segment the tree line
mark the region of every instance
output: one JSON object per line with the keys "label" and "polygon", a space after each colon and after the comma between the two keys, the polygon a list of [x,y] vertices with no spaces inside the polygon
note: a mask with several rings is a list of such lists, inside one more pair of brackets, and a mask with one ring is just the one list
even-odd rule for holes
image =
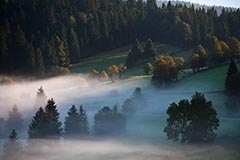
{"label": "tree line", "polygon": [[239,18],[240,10],[223,10],[219,16],[214,8],[209,9],[189,7],[179,4],[173,6],[169,0],[168,5],[157,6],[156,0],[149,0],[145,1],[141,0],[86,0],[80,1],[70,0],[54,1],[42,0],[0,0],[0,7],[0,69],[1,73],[36,73],[41,74],[45,73],[66,72],[69,64],[78,62],[83,58],[94,55],[101,51],[104,51],[122,46],[131,43],[136,37],[143,41],[150,37],[155,41],[184,46],[192,46],[203,42],[206,34],[215,35],[221,39],[225,40],[230,36],[235,36],[239,38]]}
{"label": "tree line", "polygon": [[228,37],[226,41],[224,41],[213,35],[207,34],[202,43],[197,45],[193,51],[192,55],[185,59],[182,57],[178,57],[172,53],[157,53],[153,42],[151,39],[147,39],[147,41],[143,50],[140,42],[136,38],[129,53],[125,63],[128,68],[138,66],[141,64],[145,64],[144,69],[145,74],[153,74],[152,79],[155,84],[168,84],[174,80],[178,80],[178,73],[182,70],[191,68],[194,74],[202,69],[212,68],[224,63],[228,63],[232,59],[239,61],[240,57],[240,42],[237,38],[233,37]]}
{"label": "tree line", "polygon": [[[167,135],[168,139],[175,141],[179,141],[182,143],[205,143],[214,141],[216,137],[215,131],[219,126],[219,120],[217,117],[217,113],[214,108],[211,101],[206,101],[204,94],[196,92],[192,97],[191,101],[184,99],[177,104],[175,102],[170,105],[167,111],[168,116],[167,121],[167,125],[164,129]],[[57,107],[53,99],[49,99],[45,109],[41,108],[38,110],[33,118],[28,130],[29,140],[27,145],[28,147],[24,150],[22,143],[18,140],[18,136],[16,130],[11,130],[8,140],[3,147],[3,160],[20,160],[24,159],[24,156],[29,154],[40,153],[44,145],[50,147],[51,145],[51,140],[58,140],[53,144],[55,145],[62,135],[61,123],[59,120],[59,114],[57,110]],[[95,134],[103,136],[106,135],[118,135],[124,133],[126,125],[126,119],[123,114],[119,113],[116,106],[112,108],[105,106],[94,116],[94,128]],[[69,110],[66,118],[65,119],[64,126],[65,130],[64,135],[65,138],[76,138],[75,136],[83,137],[89,135],[89,128],[86,111],[80,106],[79,110],[73,105]],[[134,95],[139,94],[140,89],[136,89]],[[49,142],[41,141],[39,140],[49,140]]]}

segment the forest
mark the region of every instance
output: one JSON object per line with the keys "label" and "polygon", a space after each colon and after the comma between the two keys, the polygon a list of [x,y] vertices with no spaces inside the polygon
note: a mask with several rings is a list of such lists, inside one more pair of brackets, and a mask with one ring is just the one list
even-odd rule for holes
{"label": "forest", "polygon": [[219,16],[213,6],[211,9],[198,8],[190,7],[181,4],[173,5],[169,2],[158,7],[156,0],[149,0],[145,1],[141,0],[114,0],[84,0],[80,1],[70,0],[55,0],[51,1],[45,0],[0,0],[0,31],[1,39],[0,44],[1,48],[0,57],[0,73],[22,74],[67,73],[69,64],[79,63],[84,58],[96,55],[102,51],[105,51],[120,47],[127,44],[132,44],[137,37],[140,41],[144,41],[149,38],[155,41],[172,44],[184,47],[194,47],[199,44],[208,43],[204,41],[208,34],[214,36],[223,41],[227,41],[229,37],[233,36],[238,39],[240,38],[240,29],[239,9],[235,10],[223,9]]}
{"label": "forest", "polygon": [[74,160],[78,159],[91,160],[130,160],[203,159],[207,160],[218,159],[239,160],[240,136],[240,7],[208,6],[202,4],[174,1],[140,0],[0,0],[0,160]]}

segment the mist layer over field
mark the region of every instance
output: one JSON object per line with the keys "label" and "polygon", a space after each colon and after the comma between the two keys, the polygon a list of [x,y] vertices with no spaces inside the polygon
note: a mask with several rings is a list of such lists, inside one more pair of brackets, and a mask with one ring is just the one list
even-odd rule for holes
{"label": "mist layer over field", "polygon": [[[33,151],[32,157],[28,157],[25,159],[47,159],[51,160],[60,159],[67,159],[71,160],[80,159],[90,160],[94,159],[122,159],[126,160],[159,159],[208,159],[239,159],[240,155],[237,150],[240,148],[240,125],[239,114],[232,115],[228,114],[224,106],[225,96],[220,92],[211,92],[213,91],[222,90],[222,88],[215,88],[212,81],[208,84],[200,81],[196,81],[189,83],[180,82],[179,85],[173,86],[169,88],[156,88],[151,85],[149,78],[137,77],[119,82],[113,83],[109,82],[105,83],[94,81],[89,79],[83,75],[70,75],[35,81],[25,80],[20,80],[12,85],[6,85],[0,86],[0,117],[6,118],[8,112],[14,104],[17,104],[25,119],[26,124],[30,124],[30,119],[34,114],[34,104],[37,89],[42,86],[48,98],[54,98],[58,106],[62,122],[72,104],[79,106],[81,103],[86,108],[91,128],[93,124],[93,116],[98,110],[104,106],[108,106],[112,107],[116,104],[121,112],[121,106],[126,99],[132,96],[133,92],[136,87],[141,87],[143,96],[147,102],[147,106],[143,110],[139,110],[134,117],[127,120],[127,132],[123,137],[113,140],[82,140],[72,141],[68,140],[60,141],[55,147],[51,147],[51,151],[47,148],[43,149],[44,155],[48,155],[47,158],[42,157],[42,151],[39,150]],[[182,99],[189,99],[197,90],[205,93],[207,99],[212,101],[217,111],[220,122],[220,127],[217,132],[218,136],[214,144],[197,146],[182,145],[168,141],[163,131],[166,124],[166,110],[171,102],[177,102]],[[25,141],[27,128],[25,128],[25,133],[20,134],[23,142]],[[1,139],[1,144],[6,140]],[[57,142],[48,142],[52,144]]]}

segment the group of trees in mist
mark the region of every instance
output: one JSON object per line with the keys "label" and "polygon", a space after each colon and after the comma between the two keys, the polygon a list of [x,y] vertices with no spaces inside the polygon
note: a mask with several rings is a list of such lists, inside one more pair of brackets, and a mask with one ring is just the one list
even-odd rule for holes
{"label": "group of trees in mist", "polygon": [[126,71],[127,71],[127,66],[123,64],[114,65],[116,64],[114,64],[109,66],[107,71],[103,70],[101,71],[95,70],[97,69],[92,69],[89,75],[90,79],[91,78],[97,79],[101,81],[105,81],[110,79],[113,82],[117,79],[121,80],[122,78],[123,73]]}
{"label": "group of trees in mist", "polygon": [[182,57],[177,57],[170,54],[161,54],[155,57],[155,60],[148,59],[146,65],[145,63],[144,72],[147,74],[153,74],[152,79],[155,84],[167,84],[175,80],[178,80],[178,73],[182,70],[187,69],[190,67],[194,74],[202,69],[212,68],[217,66],[228,62],[232,59],[239,61],[240,55],[240,41],[234,37],[229,37],[227,42],[220,40],[215,36],[207,35],[204,40],[203,45],[199,44],[195,49],[192,54],[187,60]]}
{"label": "group of trees in mist", "polygon": [[206,34],[215,35],[224,41],[230,36],[235,36],[239,39],[239,23],[240,10],[225,10],[224,8],[219,16],[214,8],[209,9],[189,7],[180,4],[172,5],[170,1],[167,5],[164,4],[160,7],[157,6],[156,0],[149,0],[145,1],[141,0],[118,0],[114,1],[110,0],[93,0],[83,1],[65,0],[59,1],[55,0],[51,1],[43,0],[0,0],[0,7],[0,73],[11,73],[15,72],[26,73],[36,73],[40,74],[48,72],[67,72],[66,67],[71,63],[79,62],[82,58],[94,55],[99,52],[119,47],[132,42],[137,37],[141,42],[150,37],[155,41],[186,46],[192,46],[203,42]]}
{"label": "group of trees in mist", "polygon": [[174,103],[171,104],[167,111],[169,117],[167,120],[167,125],[164,129],[164,132],[166,132],[168,139],[172,139],[174,141],[179,141],[182,143],[198,143],[209,142],[214,140],[216,136],[215,130],[219,127],[219,120],[217,117],[217,113],[214,108],[211,101],[207,101],[202,93],[197,92],[192,98],[190,102],[186,99],[179,101],[178,104]]}
{"label": "group of trees in mist", "polygon": [[225,101],[227,109],[229,109],[229,111],[234,112],[238,111],[240,109],[239,105],[240,106],[240,72],[239,72],[236,64],[234,60],[235,59],[231,59],[228,70],[226,79],[225,80],[225,92],[227,96],[226,103]]}
{"label": "group of trees in mist", "polygon": [[151,61],[156,56],[155,49],[154,45],[151,39],[147,39],[144,49],[144,51],[142,47],[142,46],[138,40],[139,39],[135,39],[135,40],[130,51],[126,60],[126,65],[129,69],[130,68],[137,64],[147,61]]}
{"label": "group of trees in mist", "polygon": [[[37,151],[41,152],[42,148],[40,147],[50,145],[43,140],[52,140],[57,141],[63,138],[85,138],[91,134],[90,126],[89,126],[87,113],[81,104],[78,110],[73,104],[69,110],[66,117],[65,116],[64,127],[60,119],[60,114],[58,111],[56,103],[53,99],[49,99],[44,109],[41,106],[33,117],[28,129],[28,133],[27,148],[21,143],[14,127],[19,127],[17,126],[11,126],[9,133],[8,139],[3,146],[3,160],[23,160],[25,155],[29,154],[33,154]],[[164,131],[169,139],[183,143],[203,143],[212,142],[216,136],[215,130],[219,127],[219,121],[217,117],[217,113],[214,108],[211,101],[206,101],[204,94],[196,92],[192,97],[191,101],[185,100],[187,99],[181,100],[177,105],[175,102],[170,105],[167,111],[168,116],[167,125],[164,129]],[[127,117],[132,115],[146,106],[146,101],[145,101],[140,88],[136,88],[132,97],[124,102],[123,109],[123,113],[119,112],[116,105],[111,109],[110,107],[106,106],[101,109],[95,114],[94,118],[93,133],[97,136],[111,136],[122,135],[126,130]],[[13,123],[16,125],[22,121],[21,116],[20,119],[15,118]],[[13,117],[19,117],[17,114],[8,114]],[[16,111],[16,107],[14,107],[13,111]],[[43,90],[42,87],[39,89]]]}
{"label": "group of trees in mist", "polygon": [[[63,136],[67,138],[73,136],[88,136],[90,133],[88,119],[86,111],[81,104],[79,110],[73,105],[69,110],[64,122],[64,127],[63,129],[62,124],[59,119],[60,114],[57,109],[57,105],[53,99],[49,99],[44,109],[41,106],[33,118],[31,123],[29,126],[28,134],[30,139],[49,138],[54,138],[58,139]],[[95,114],[94,119],[94,135],[104,135],[119,134],[125,130],[126,123],[124,115],[117,111],[115,106],[112,111],[108,106],[102,108],[99,112]]]}
{"label": "group of trees in mist", "polygon": [[191,63],[191,67],[195,73],[196,72],[202,67],[213,67],[223,62],[228,61],[232,58],[237,59],[239,60],[240,56],[240,42],[237,38],[233,37],[229,37],[226,41],[222,40],[215,36],[208,35],[205,37],[205,41],[202,46],[201,44],[197,46],[195,50],[193,55],[190,58]]}
{"label": "group of trees in mist", "polygon": [[142,109],[147,107],[147,103],[143,95],[142,96],[141,88],[137,87],[134,92],[131,98],[126,99],[123,104],[122,107],[123,113],[128,117],[133,115],[138,111]]}

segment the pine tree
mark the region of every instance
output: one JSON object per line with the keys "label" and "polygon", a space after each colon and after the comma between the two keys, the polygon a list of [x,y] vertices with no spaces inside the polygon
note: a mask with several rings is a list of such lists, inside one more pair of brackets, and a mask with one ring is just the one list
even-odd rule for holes
{"label": "pine tree", "polygon": [[78,62],[80,57],[80,49],[79,44],[78,37],[74,29],[72,27],[71,32],[71,38],[70,49],[71,61],[74,62]]}
{"label": "pine tree", "polygon": [[113,110],[109,108],[111,107],[105,106],[94,116],[94,130],[96,135],[116,135],[124,133],[126,128],[126,119],[124,115],[120,113],[116,110],[116,107],[114,107],[115,109]]}
{"label": "pine tree", "polygon": [[35,105],[34,103],[34,108],[36,108],[36,110],[40,108],[38,107],[44,107],[46,105],[47,101],[47,97],[42,86],[38,89],[36,96]]}
{"label": "pine tree", "polygon": [[2,160],[24,160],[24,152],[22,144],[18,141],[18,136],[15,130],[12,130],[11,134],[9,136],[8,141],[4,144],[3,149],[3,155]]}
{"label": "pine tree", "polygon": [[80,133],[85,135],[89,134],[89,126],[86,112],[81,104],[79,111],[79,115],[80,121],[79,119],[80,129]]}
{"label": "pine tree", "polygon": [[59,113],[57,110],[57,105],[56,105],[54,100],[53,99],[49,99],[46,106],[44,111],[42,107],[39,108],[32,120],[31,124],[29,126],[28,134],[30,139],[39,138],[50,138],[59,139],[62,133],[61,123],[59,120]]}
{"label": "pine tree", "polygon": [[38,111],[36,113],[32,120],[31,124],[29,125],[28,134],[30,139],[33,139],[46,138],[46,137],[48,134],[47,127],[48,123],[47,116],[42,107],[40,107]]}
{"label": "pine tree", "polygon": [[144,49],[144,53],[143,57],[147,59],[149,59],[155,57],[156,53],[155,55],[155,50],[154,45],[151,39],[149,37],[149,40],[148,38]]}
{"label": "pine tree", "polygon": [[227,74],[227,77],[229,77],[233,75],[234,74],[238,73],[238,69],[234,60],[234,59],[231,58],[231,62],[230,62]]}
{"label": "pine tree", "polygon": [[47,114],[48,126],[47,124],[46,128],[48,132],[48,137],[53,138],[59,138],[61,136],[62,130],[61,125],[62,125],[60,121],[59,120],[59,113],[57,109],[57,105],[56,105],[54,100],[53,99],[49,99],[45,108],[46,116]]}
{"label": "pine tree", "polygon": [[140,42],[139,43],[138,39],[135,39],[135,40],[132,47],[131,51],[134,56],[135,61],[139,60],[137,59],[142,59],[143,57],[142,52],[142,48]]}
{"label": "pine tree", "polygon": [[43,59],[41,50],[40,49],[39,47],[36,52],[35,60],[36,70],[38,74],[43,74],[45,70]]}
{"label": "pine tree", "polygon": [[27,66],[30,71],[34,72],[36,70],[35,65],[36,67],[35,60],[35,54],[34,49],[32,43],[31,43],[29,44],[28,44],[27,59]]}
{"label": "pine tree", "polygon": [[66,46],[67,44],[66,45],[66,40],[62,40],[57,36],[56,35],[57,43],[57,51],[59,59],[59,66],[64,67],[68,67],[69,63],[69,57]]}
{"label": "pine tree", "polygon": [[8,118],[6,122],[6,127],[8,130],[12,130],[14,129],[18,131],[20,131],[22,129],[23,125],[23,121],[22,116],[17,106],[15,104],[11,111],[9,111]]}
{"label": "pine tree", "polygon": [[68,135],[75,135],[80,133],[80,117],[77,109],[73,104],[72,106],[69,110],[68,112],[68,116],[65,119],[65,134]]}
{"label": "pine tree", "polygon": [[7,63],[8,61],[7,56],[8,58],[8,54],[7,50],[8,52],[7,40],[6,33],[4,27],[0,26],[0,72],[6,71],[7,67]]}

